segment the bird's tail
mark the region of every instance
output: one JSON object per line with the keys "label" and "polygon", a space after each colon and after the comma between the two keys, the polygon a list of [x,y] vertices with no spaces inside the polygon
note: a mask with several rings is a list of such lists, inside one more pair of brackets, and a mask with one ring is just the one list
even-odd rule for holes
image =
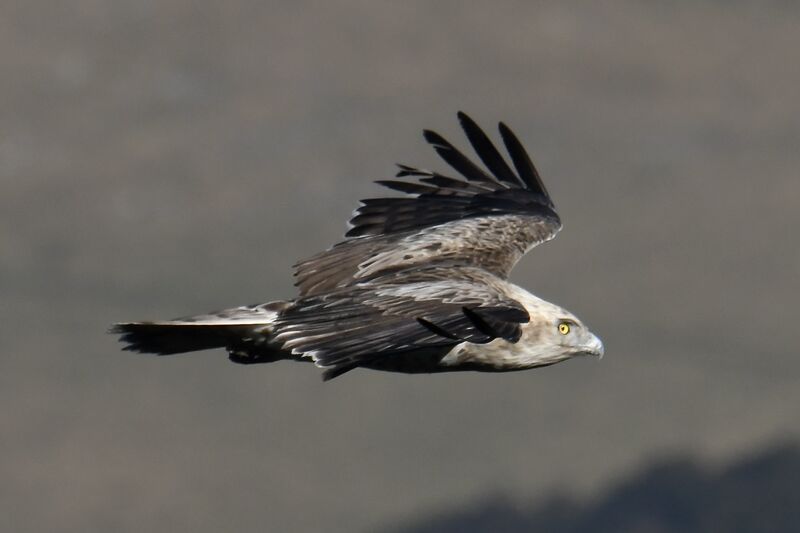
{"label": "bird's tail", "polygon": [[272,326],[280,312],[287,306],[289,302],[278,301],[254,306],[244,306],[204,315],[199,315],[164,321],[116,323],[111,329],[109,333],[121,335],[120,341],[126,343],[124,350],[162,355],[168,355],[217,348],[226,348],[234,361],[243,363],[252,362],[266,362],[265,357],[275,360],[283,357],[278,357],[280,349],[270,345]]}

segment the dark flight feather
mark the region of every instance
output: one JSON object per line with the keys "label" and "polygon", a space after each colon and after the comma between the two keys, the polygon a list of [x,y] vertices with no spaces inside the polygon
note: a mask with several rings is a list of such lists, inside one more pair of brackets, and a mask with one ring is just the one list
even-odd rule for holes
{"label": "dark flight feather", "polygon": [[430,130],[424,130],[423,134],[426,140],[433,146],[435,151],[452,167],[470,181],[490,184],[495,185],[496,181],[493,179],[450,143],[439,134]]}
{"label": "dark flight feather", "polygon": [[420,178],[419,181],[433,185],[442,189],[447,189],[457,191],[463,191],[475,194],[480,194],[494,191],[492,189],[478,184],[461,181],[456,179],[438,174],[430,174],[432,175]]}
{"label": "dark flight feather", "polygon": [[519,179],[510,168],[494,145],[485,133],[469,116],[462,112],[458,112],[458,117],[463,129],[476,152],[482,161],[499,180],[508,184],[514,187],[520,187],[522,184]]}
{"label": "dark flight feather", "polygon": [[393,180],[377,180],[375,183],[390,189],[409,194],[434,194],[440,191],[437,188],[423,185],[417,183]]}
{"label": "dark flight feather", "polygon": [[546,204],[553,208],[552,201],[538,172],[529,155],[515,134],[505,124],[501,122],[498,127],[505,144],[520,177],[528,189],[534,192],[539,192],[542,196]]}
{"label": "dark flight feather", "polygon": [[[500,131],[519,176],[515,174],[483,131],[465,113],[459,113],[459,120],[470,142],[478,155],[493,175],[489,174],[475,164],[441,135],[430,130],[423,131],[425,138],[443,159],[467,181],[462,180],[406,165],[399,165],[398,177],[417,177],[421,183],[393,180],[379,180],[378,184],[411,195],[405,198],[376,198],[363,200],[350,221],[351,227],[345,236],[356,237],[406,232],[473,217],[512,214],[542,215],[557,222],[552,203],[530,159],[514,134],[504,125],[500,124]],[[373,215],[367,220],[360,216],[366,214]],[[501,196],[505,202],[497,201]]]}

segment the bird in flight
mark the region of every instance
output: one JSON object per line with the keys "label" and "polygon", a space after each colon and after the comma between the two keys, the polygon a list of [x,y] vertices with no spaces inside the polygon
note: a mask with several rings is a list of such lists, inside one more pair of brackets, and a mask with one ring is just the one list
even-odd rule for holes
{"label": "bird in flight", "polygon": [[508,281],[509,272],[527,251],[553,238],[561,228],[560,218],[536,168],[516,135],[502,122],[498,127],[513,169],[481,128],[462,111],[457,116],[467,138],[485,168],[480,167],[439,134],[425,129],[424,138],[447,164],[458,173],[458,177],[400,164],[396,179],[376,182],[405,196],[365,199],[353,214],[344,240],[327,250],[296,264],[294,274],[299,296],[292,300],[271,302],[164,321],[117,323],[112,329],[129,351],[166,355],[225,347],[231,361],[243,364],[266,363],[282,360],[311,361],[324,370],[322,379],[329,380],[358,367],[405,373],[428,373],[469,370],[491,372],[515,371],[551,365],[581,355],[603,356],[603,343],[576,316]]}

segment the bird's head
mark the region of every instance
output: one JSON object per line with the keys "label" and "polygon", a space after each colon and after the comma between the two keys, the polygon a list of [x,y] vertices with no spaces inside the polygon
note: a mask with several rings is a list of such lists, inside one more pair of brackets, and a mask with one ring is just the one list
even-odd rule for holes
{"label": "bird's head", "polygon": [[576,356],[586,355],[602,357],[604,353],[603,343],[584,323],[573,314],[559,306],[530,295],[525,304],[530,316],[530,322],[524,325],[520,346],[525,362],[531,366],[539,366],[555,363]]}
{"label": "bird's head", "polygon": [[590,355],[602,358],[604,351],[604,347],[602,341],[593,333],[579,320],[573,315],[566,313],[562,313],[561,316],[554,317],[548,324],[543,325],[544,329],[549,330],[549,335],[551,343],[557,345],[562,351],[562,352],[571,356],[580,355]]}

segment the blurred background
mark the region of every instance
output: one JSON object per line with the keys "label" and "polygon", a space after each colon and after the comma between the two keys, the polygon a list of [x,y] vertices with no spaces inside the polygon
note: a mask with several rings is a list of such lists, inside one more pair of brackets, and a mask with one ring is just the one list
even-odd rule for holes
{"label": "blurred background", "polygon": [[[466,531],[547,525],[547,531],[591,531],[580,524],[606,524],[608,531],[688,531],[713,509],[770,514],[772,528],[752,529],[739,517],[728,521],[744,531],[780,531],[780,517],[799,510],[800,338],[796,300],[800,286],[800,98],[800,5],[783,1],[402,2],[81,1],[1,3],[0,15],[0,515],[7,531]],[[562,234],[521,261],[512,280],[576,313],[605,340],[607,355],[523,373],[414,376],[358,370],[324,385],[313,366],[287,363],[246,367],[230,364],[222,350],[161,359],[128,353],[105,331],[113,321],[170,317],[293,296],[291,265],[339,240],[358,199],[384,193],[370,181],[392,176],[395,161],[444,169],[419,133],[432,127],[464,148],[454,114],[462,108],[491,131],[500,119],[512,126],[531,152],[565,222]],[[714,507],[703,500],[719,494],[737,502]],[[595,522],[607,505],[621,522]]]}

